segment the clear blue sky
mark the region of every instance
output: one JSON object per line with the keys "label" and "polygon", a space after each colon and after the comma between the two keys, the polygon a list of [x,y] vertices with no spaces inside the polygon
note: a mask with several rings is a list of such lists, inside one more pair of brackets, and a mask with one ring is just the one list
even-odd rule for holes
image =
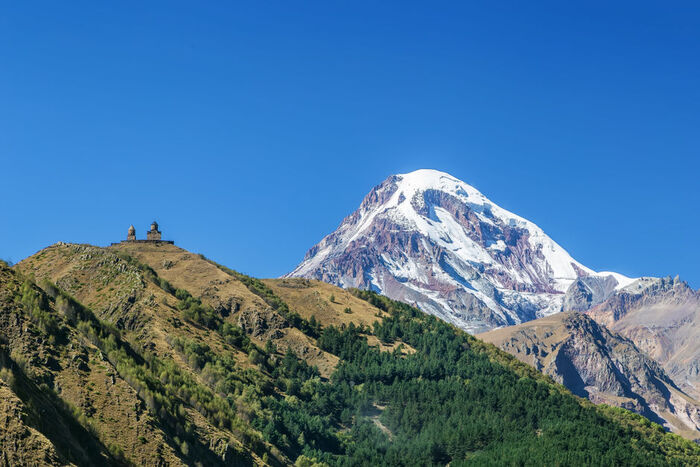
{"label": "clear blue sky", "polygon": [[378,2],[46,2],[7,2],[0,11],[0,257],[17,261],[58,240],[104,245],[121,239],[132,222],[141,236],[155,217],[166,235],[184,247],[256,276],[277,276],[293,268],[307,250],[357,207],[366,192],[389,175],[426,167],[444,170],[475,186],[500,205],[534,221],[579,260],[593,269],[618,271],[630,275],[678,275],[700,288],[700,12],[696,2],[521,2]]}

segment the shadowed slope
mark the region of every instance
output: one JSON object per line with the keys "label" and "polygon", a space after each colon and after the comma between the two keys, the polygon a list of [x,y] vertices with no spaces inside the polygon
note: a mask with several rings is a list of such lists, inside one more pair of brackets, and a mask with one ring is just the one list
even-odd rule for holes
{"label": "shadowed slope", "polygon": [[598,403],[602,402],[626,408],[643,415],[690,439],[700,439],[700,403],[678,389],[659,364],[640,351],[632,342],[610,331],[583,314],[575,312],[557,314],[519,325],[496,330],[477,336],[513,354],[522,361],[528,363],[562,383],[576,394]]}

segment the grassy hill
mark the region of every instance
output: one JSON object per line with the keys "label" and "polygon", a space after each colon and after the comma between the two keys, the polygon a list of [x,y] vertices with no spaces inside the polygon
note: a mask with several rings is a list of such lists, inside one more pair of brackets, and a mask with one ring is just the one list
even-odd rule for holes
{"label": "grassy hill", "polygon": [[24,414],[14,431],[2,432],[0,443],[16,446],[16,429],[29,433],[21,449],[54,464],[314,465],[552,464],[571,465],[591,464],[688,465],[700,463],[700,448],[630,412],[587,402],[511,356],[413,308],[369,292],[345,291],[320,282],[301,280],[257,280],[169,244],[123,244],[108,248],[57,243],[11,268],[0,266],[0,331],[4,337],[0,391],[5,405]]}

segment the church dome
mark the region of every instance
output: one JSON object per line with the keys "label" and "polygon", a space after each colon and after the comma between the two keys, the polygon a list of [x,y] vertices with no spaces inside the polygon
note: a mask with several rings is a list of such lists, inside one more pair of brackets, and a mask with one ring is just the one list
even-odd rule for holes
{"label": "church dome", "polygon": [[157,231],[158,229],[158,223],[156,221],[152,221],[154,222],[151,225],[151,231]]}
{"label": "church dome", "polygon": [[135,227],[132,225],[131,225],[128,230],[128,234],[131,235],[135,234]]}

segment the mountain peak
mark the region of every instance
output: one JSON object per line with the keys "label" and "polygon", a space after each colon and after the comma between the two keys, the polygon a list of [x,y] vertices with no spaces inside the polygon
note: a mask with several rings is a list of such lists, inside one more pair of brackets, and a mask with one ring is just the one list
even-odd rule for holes
{"label": "mountain peak", "polygon": [[447,183],[455,183],[465,185],[467,184],[448,173],[434,169],[420,169],[403,174],[397,174],[395,176],[416,186],[432,187],[433,188],[440,187]]}
{"label": "mountain peak", "polygon": [[418,191],[433,190],[443,191],[465,199],[470,198],[472,202],[477,203],[491,202],[485,196],[472,186],[445,172],[433,169],[420,169],[404,174],[397,174],[386,180],[396,180],[400,191],[414,193]]}
{"label": "mountain peak", "polygon": [[[318,279],[341,286],[371,289],[417,305],[426,311],[473,332],[525,321],[561,310],[564,292],[580,277],[596,276],[595,272],[575,260],[537,225],[497,205],[472,186],[447,173],[432,169],[421,169],[409,173],[390,176],[367,194],[359,208],[345,219],[338,228],[310,250],[301,264],[288,275]],[[628,280],[623,276],[606,273],[617,285]]]}

